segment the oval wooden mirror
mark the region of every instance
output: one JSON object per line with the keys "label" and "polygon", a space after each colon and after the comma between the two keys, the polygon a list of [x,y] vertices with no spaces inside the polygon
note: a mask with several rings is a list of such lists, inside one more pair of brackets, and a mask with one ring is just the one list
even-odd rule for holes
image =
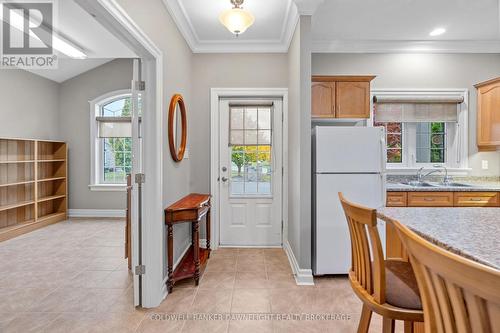
{"label": "oval wooden mirror", "polygon": [[174,161],[179,162],[183,159],[186,147],[187,135],[187,123],[186,110],[182,95],[176,93],[172,98],[170,102],[168,120],[168,135],[170,152]]}

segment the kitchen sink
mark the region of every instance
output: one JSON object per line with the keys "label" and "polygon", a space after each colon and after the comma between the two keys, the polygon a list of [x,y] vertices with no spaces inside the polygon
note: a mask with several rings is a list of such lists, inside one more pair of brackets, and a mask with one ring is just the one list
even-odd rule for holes
{"label": "kitchen sink", "polygon": [[451,182],[453,183],[445,183],[447,184],[441,183],[436,186],[449,187],[472,187],[473,185],[461,183],[457,183]]}
{"label": "kitchen sink", "polygon": [[451,183],[443,183],[431,182],[433,183],[426,182],[412,181],[409,181],[405,182],[401,182],[401,184],[414,187],[472,187],[473,185],[468,184],[451,182]]}
{"label": "kitchen sink", "polygon": [[407,185],[415,187],[433,187],[437,186],[426,182],[413,181],[409,181],[407,182],[403,182],[400,184]]}

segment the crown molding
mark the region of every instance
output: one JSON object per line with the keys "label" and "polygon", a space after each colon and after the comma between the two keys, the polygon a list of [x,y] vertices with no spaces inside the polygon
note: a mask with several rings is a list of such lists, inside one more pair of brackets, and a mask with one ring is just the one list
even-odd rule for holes
{"label": "crown molding", "polygon": [[405,41],[369,40],[339,40],[335,41],[312,41],[312,52],[315,53],[500,53],[500,41],[496,40],[475,41],[471,40],[464,41],[460,40],[454,41],[447,40],[439,41]]}
{"label": "crown molding", "polygon": [[287,53],[288,49],[299,18],[299,14],[293,0],[288,0],[286,15],[281,30],[281,39],[269,40],[200,40],[188,15],[182,3],[182,0],[163,0],[163,2],[182,35],[193,53]]}
{"label": "crown molding", "polygon": [[175,0],[163,0],[164,5],[177,26],[182,35],[186,41],[191,50],[194,50],[199,39],[195,34],[195,31],[190,21],[184,8],[179,1]]}
{"label": "crown molding", "polygon": [[294,0],[295,3],[297,7],[299,15],[301,15],[312,16],[316,10],[324,1],[325,0]]}

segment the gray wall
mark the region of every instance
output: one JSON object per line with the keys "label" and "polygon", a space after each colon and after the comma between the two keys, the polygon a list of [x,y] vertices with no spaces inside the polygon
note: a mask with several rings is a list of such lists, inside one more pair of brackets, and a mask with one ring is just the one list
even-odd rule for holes
{"label": "gray wall", "polygon": [[64,82],[60,84],[59,97],[59,117],[60,139],[68,142],[69,152],[69,180],[68,184],[69,190],[69,209],[124,209],[126,205],[126,192],[100,192],[90,191],[88,186],[90,181],[90,108],[89,101],[109,92],[124,89],[130,89],[132,77],[132,59],[117,59],[96,68]]}
{"label": "gray wall", "polygon": [[1,121],[0,132],[0,137],[30,138],[45,139],[59,139],[58,108],[58,84],[52,81],[22,70],[10,69],[2,69],[0,72],[0,95],[2,103],[0,110],[0,117]]}
{"label": "gray wall", "polygon": [[[164,108],[167,108],[171,97],[174,93],[181,93],[185,100],[187,109],[191,110],[191,79],[192,53],[161,0],[118,0],[119,5],[124,8],[134,21],[163,53],[163,93],[162,97]],[[165,207],[191,192],[190,183],[190,159],[185,159],[179,163],[175,163],[170,157],[167,138],[167,116],[164,112],[163,143],[163,202]],[[174,227],[174,260],[176,260],[189,242],[190,238],[190,229],[188,223]],[[188,112],[188,124],[194,120],[193,112]],[[188,144],[193,135],[188,135]],[[154,223],[162,223],[162,221],[154,221]],[[162,239],[164,243],[165,238],[163,234]],[[163,253],[167,253],[164,248]],[[164,269],[166,274],[166,265]]]}
{"label": "gray wall", "polygon": [[311,120],[310,116],[311,108],[311,42],[311,16],[301,16],[288,52],[289,102],[289,148],[288,165],[289,169],[288,180],[288,241],[301,269],[311,269],[311,139]]}
{"label": "gray wall", "polygon": [[[468,88],[470,93],[469,114],[469,166],[473,169],[471,174],[477,176],[500,176],[500,152],[487,152],[479,153],[476,144],[476,90],[473,85],[485,80],[500,76],[500,54],[495,54],[314,54],[312,58],[312,71],[314,75],[355,74],[373,74],[378,76],[373,82],[372,88]],[[489,160],[489,170],[481,170],[481,160]]]}
{"label": "gray wall", "polygon": [[188,135],[188,146],[191,163],[191,191],[209,193],[210,187],[210,88],[261,88],[276,87],[283,88],[288,86],[287,54],[193,54],[192,83],[192,94],[197,98],[193,98],[188,109],[188,114],[191,114]]}

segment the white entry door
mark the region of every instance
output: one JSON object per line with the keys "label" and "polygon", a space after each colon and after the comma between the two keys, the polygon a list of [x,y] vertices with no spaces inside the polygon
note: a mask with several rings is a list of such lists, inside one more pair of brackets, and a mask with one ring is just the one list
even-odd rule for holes
{"label": "white entry door", "polygon": [[221,99],[219,103],[220,121],[219,146],[220,240],[220,246],[282,246],[282,188],[283,184],[282,169],[282,116],[282,99],[259,100]]}

